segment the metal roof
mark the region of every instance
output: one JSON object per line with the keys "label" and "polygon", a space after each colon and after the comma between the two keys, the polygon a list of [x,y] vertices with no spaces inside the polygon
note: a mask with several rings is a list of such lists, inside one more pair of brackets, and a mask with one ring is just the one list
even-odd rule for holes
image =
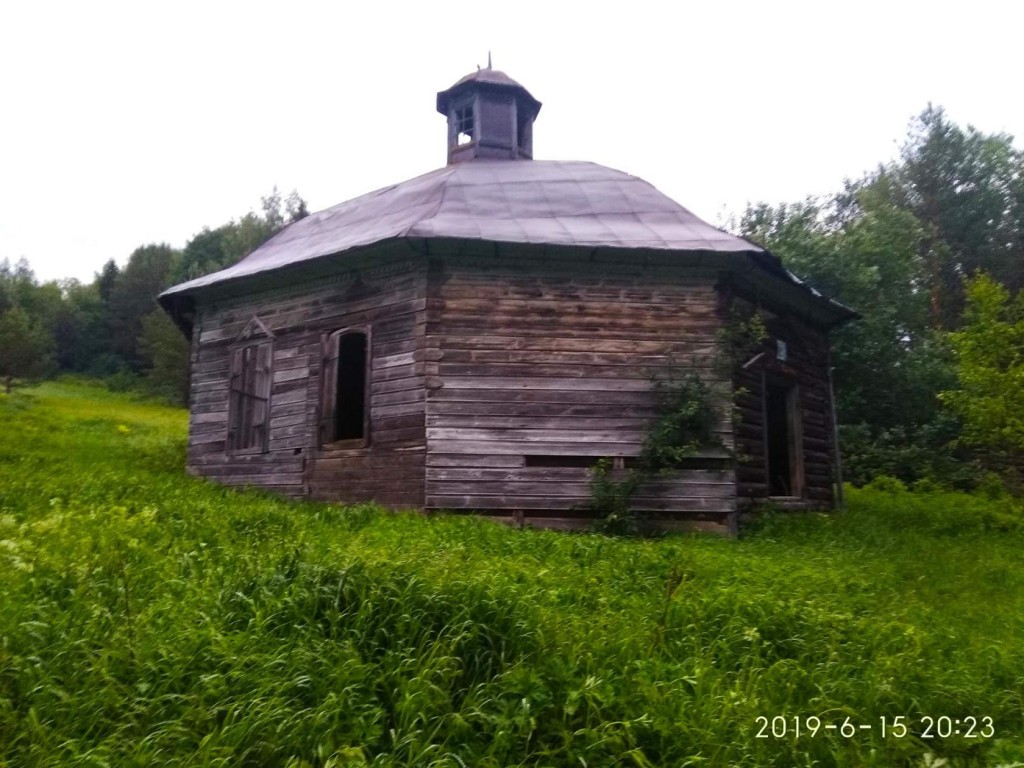
{"label": "metal roof", "polygon": [[533,116],[538,113],[542,105],[526,88],[503,72],[489,67],[485,69],[480,69],[462,78],[449,88],[437,94],[437,110],[443,114],[447,113],[448,107],[452,98],[481,86],[485,88],[492,88],[515,91],[521,94],[530,106]]}
{"label": "metal roof", "polygon": [[162,296],[181,294],[223,282],[350,251],[360,247],[395,238],[453,238],[531,244],[764,254],[774,260],[762,247],[711,226],[639,178],[589,162],[478,160],[455,164],[357,198],[313,214],[289,226],[232,267],[169,288]]}
{"label": "metal roof", "polygon": [[454,84],[448,91],[467,83],[473,82],[494,84],[524,88],[521,84],[502,71],[494,69],[490,67],[482,68],[463,77]]}

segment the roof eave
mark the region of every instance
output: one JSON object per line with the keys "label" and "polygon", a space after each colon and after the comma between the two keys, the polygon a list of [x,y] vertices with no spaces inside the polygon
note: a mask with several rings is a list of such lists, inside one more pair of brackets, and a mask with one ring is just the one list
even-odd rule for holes
{"label": "roof eave", "polygon": [[[580,249],[604,252],[610,257],[617,253],[632,254],[642,251],[680,257],[680,264],[715,266],[729,270],[740,276],[754,271],[773,278],[770,284],[758,279],[747,284],[754,293],[770,295],[773,299],[801,313],[813,324],[826,330],[837,328],[860,317],[856,311],[823,295],[788,271],[773,254],[752,243],[750,250],[703,250],[641,249],[612,246],[520,243],[462,238],[429,238],[402,235],[311,259],[270,266],[266,269],[213,281],[198,279],[172,287],[160,294],[158,301],[186,335],[190,335],[195,313],[196,301],[214,297],[233,296],[254,288],[262,289],[261,284],[280,275],[306,273],[303,278],[315,279],[335,272],[343,258],[346,270],[354,268],[349,261],[360,255],[393,249],[400,242],[413,254],[422,255],[427,252],[426,242],[451,242],[472,247],[488,241],[498,247],[513,247],[544,252]],[[748,264],[746,269],[740,269],[741,264],[721,261],[732,256]]]}
{"label": "roof eave", "polygon": [[[826,331],[833,330],[862,317],[859,313],[837,301],[824,295],[783,267],[780,260],[768,251],[749,253],[749,269],[738,273],[741,284],[748,288],[754,294],[775,300],[798,311],[812,324]],[[770,283],[760,282],[743,282],[743,275],[756,271],[769,274],[773,279]]]}

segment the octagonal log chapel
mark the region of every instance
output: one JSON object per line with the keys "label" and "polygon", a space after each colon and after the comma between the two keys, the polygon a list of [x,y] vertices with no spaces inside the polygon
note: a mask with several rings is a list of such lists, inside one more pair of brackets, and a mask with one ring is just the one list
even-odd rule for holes
{"label": "octagonal log chapel", "polygon": [[[744,504],[771,497],[795,506],[828,507],[833,500],[835,448],[827,332],[857,315],[799,281],[762,247],[712,227],[638,178],[592,163],[533,160],[533,130],[541,104],[519,83],[491,68],[478,70],[437,95],[437,110],[447,118],[447,166],[297,220],[230,268],[174,286],[158,299],[192,341],[188,470],[221,483],[260,487],[287,495],[342,502],[374,501],[395,508],[475,512],[537,526],[585,526],[591,467],[605,456],[619,472],[635,462],[658,407],[652,379],[683,361],[724,396],[718,442],[636,490],[631,505],[665,527],[731,527]],[[737,311],[759,314],[767,332],[756,349],[722,372],[722,332]]]}

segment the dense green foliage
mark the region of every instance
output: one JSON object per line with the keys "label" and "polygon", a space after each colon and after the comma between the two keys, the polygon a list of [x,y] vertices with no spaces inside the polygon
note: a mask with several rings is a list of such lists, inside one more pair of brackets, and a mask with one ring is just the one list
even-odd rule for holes
{"label": "dense green foliage", "polygon": [[155,298],[167,286],[169,274],[177,257],[176,252],[167,244],[144,246],[136,249],[131,255],[113,285],[108,303],[111,352],[131,370],[136,372],[142,369],[142,356],[139,349],[138,340],[141,334],[143,318],[158,309]]}
{"label": "dense green foliage", "polygon": [[17,305],[0,315],[0,385],[5,393],[9,394],[16,384],[25,384],[42,378],[48,371],[52,346],[52,338],[41,328]]}
{"label": "dense green foliage", "polygon": [[638,461],[644,472],[651,475],[674,468],[685,459],[694,455],[701,448],[722,447],[714,431],[722,419],[714,392],[696,373],[670,368],[654,379],[653,388],[658,402],[659,414],[647,430]]}
{"label": "dense green foliage", "polygon": [[[0,449],[0,765],[21,766],[479,766],[878,765],[1013,765],[1024,761],[1024,646],[1024,573],[1020,511],[1011,500],[950,493],[910,493],[895,481],[852,492],[847,515],[768,518],[739,542],[703,537],[633,540],[510,529],[471,518],[384,513],[372,508],[289,503],[256,493],[234,492],[182,475],[185,413],[66,382],[0,398],[0,431],[9,436]],[[756,739],[758,715],[875,723],[875,728],[846,739],[836,733]],[[993,717],[994,738],[920,738],[918,717]],[[881,738],[881,717],[907,716],[918,735]]]}
{"label": "dense green foliage", "polygon": [[634,495],[647,482],[679,466],[681,462],[697,453],[700,448],[724,447],[714,432],[721,418],[712,389],[695,373],[673,366],[654,376],[652,384],[658,402],[658,414],[648,426],[640,453],[634,466],[614,472],[612,459],[605,457],[598,460],[590,470],[590,496],[586,507],[596,519],[595,528],[603,533],[632,535],[641,531],[644,523],[643,515],[632,508]]}
{"label": "dense green foliage", "polygon": [[287,224],[303,218],[309,214],[305,202],[295,190],[283,199],[275,187],[270,195],[261,199],[261,214],[251,211],[245,215],[215,229],[205,228],[187,243],[170,276],[170,283],[175,284],[199,277],[230,266],[253,251]]}
{"label": "dense green foliage", "polygon": [[983,274],[967,283],[967,304],[964,326],[949,337],[956,356],[959,388],[941,393],[942,400],[963,420],[962,441],[986,451],[990,464],[1000,468],[1016,488],[1020,486],[1021,457],[1024,453],[1024,321],[1024,293],[1019,293],[1011,299],[1010,292],[998,282]]}
{"label": "dense green foliage", "polygon": [[913,214],[921,224],[924,235],[920,251],[925,268],[933,323],[938,327],[957,328],[964,305],[964,277],[983,270],[1015,292],[1024,286],[1024,156],[1013,144],[1013,138],[1006,134],[986,134],[969,125],[965,130],[948,119],[942,109],[929,105],[912,125],[899,162],[890,170],[895,180],[894,199],[901,208]]}
{"label": "dense green foliage", "polygon": [[[827,294],[859,310],[864,317],[833,334],[835,380],[842,446],[849,476],[859,484],[884,471],[910,481],[925,479],[968,488],[987,470],[1002,470],[1008,462],[991,463],[992,455],[967,449],[968,443],[960,440],[964,408],[942,409],[937,393],[960,390],[959,369],[949,349],[950,336],[964,323],[965,278],[983,270],[1014,293],[1024,285],[1024,156],[1006,134],[987,135],[969,126],[965,130],[949,121],[941,109],[929,107],[914,121],[899,158],[826,198],[775,206],[762,204],[749,207],[737,225],[741,233],[767,245],[791,270]],[[1013,354],[1024,353],[1018,338]],[[946,402],[964,402],[953,395]]]}

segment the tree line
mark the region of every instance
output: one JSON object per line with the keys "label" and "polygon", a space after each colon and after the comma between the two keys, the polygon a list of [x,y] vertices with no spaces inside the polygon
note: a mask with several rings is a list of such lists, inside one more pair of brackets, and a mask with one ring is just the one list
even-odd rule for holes
{"label": "tree line", "polygon": [[[861,313],[863,318],[833,333],[833,360],[841,443],[848,478],[857,484],[885,474],[909,483],[935,483],[966,488],[994,484],[1020,492],[1024,450],[1024,188],[1024,156],[1007,134],[989,134],[953,123],[940,108],[930,106],[913,120],[898,157],[826,196],[791,203],[750,205],[731,225],[737,233],[769,248],[794,274]],[[234,264],[283,227],[307,214],[305,202],[294,192],[283,200],[276,190],[262,201],[262,209],[214,229],[204,228],[179,251],[163,244],[138,247],[122,269],[111,259],[88,285],[72,280],[37,283],[27,262],[0,264],[0,385],[66,370],[105,378],[116,387],[139,387],[183,405],[188,391],[188,344],[154,301],[163,288]]]}
{"label": "tree line", "polygon": [[156,296],[170,286],[233,265],[291,222],[308,215],[306,202],[294,191],[284,198],[276,189],[261,200],[261,212],[252,211],[214,229],[204,228],[179,251],[166,244],[147,244],[134,250],[122,268],[111,258],[89,284],[72,279],[38,282],[27,260],[0,262],[0,384],[8,393],[16,383],[40,379],[57,372],[75,373],[105,379],[113,389],[138,389],[183,406],[188,398],[189,344],[156,302]]}
{"label": "tree line", "polygon": [[830,195],[782,205],[751,204],[733,225],[739,234],[766,245],[790,270],[830,296],[860,311],[863,318],[833,333],[833,361],[842,450],[849,479],[858,484],[882,474],[913,482],[972,487],[995,479],[1019,492],[1024,430],[1024,274],[1024,156],[1007,134],[989,134],[953,123],[940,108],[930,106],[913,120],[898,157]]}

